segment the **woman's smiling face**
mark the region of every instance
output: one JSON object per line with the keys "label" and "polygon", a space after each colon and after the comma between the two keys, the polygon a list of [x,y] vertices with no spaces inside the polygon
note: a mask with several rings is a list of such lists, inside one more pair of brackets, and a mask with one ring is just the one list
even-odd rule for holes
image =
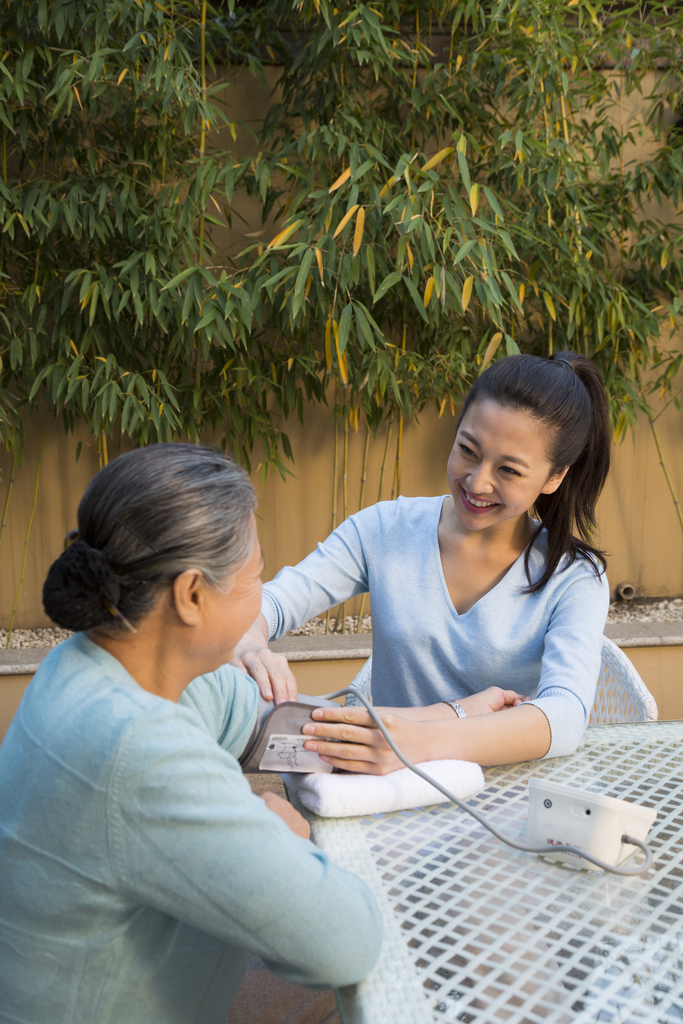
{"label": "woman's smiling face", "polygon": [[514,520],[527,513],[541,493],[553,493],[560,485],[567,469],[553,475],[547,456],[547,428],[528,411],[504,407],[491,399],[474,401],[461,421],[446,468],[459,522],[468,530],[480,530]]}

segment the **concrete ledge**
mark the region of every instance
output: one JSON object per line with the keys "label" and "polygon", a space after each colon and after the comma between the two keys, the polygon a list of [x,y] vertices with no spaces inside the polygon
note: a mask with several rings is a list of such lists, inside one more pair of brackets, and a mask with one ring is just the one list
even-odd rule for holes
{"label": "concrete ledge", "polygon": [[367,659],[372,655],[372,633],[367,633],[356,634],[322,635],[285,637],[270,644],[272,650],[287,657],[291,662],[334,660]]}
{"label": "concrete ledge", "polygon": [[674,646],[683,645],[683,621],[670,621],[668,622],[629,622],[609,624],[605,627],[605,635],[621,648]]}
{"label": "concrete ledge", "polygon": [[[273,650],[284,655],[292,662],[305,662],[367,659],[372,653],[372,633],[360,633],[286,637],[271,644]],[[646,623],[632,622],[610,624],[605,627],[605,635],[621,648],[683,646],[683,621]],[[49,651],[49,647],[20,649],[0,650],[0,676],[33,674]]]}
{"label": "concrete ledge", "polygon": [[0,676],[22,675],[35,673],[43,660],[52,648],[28,648],[21,649],[0,650]]}

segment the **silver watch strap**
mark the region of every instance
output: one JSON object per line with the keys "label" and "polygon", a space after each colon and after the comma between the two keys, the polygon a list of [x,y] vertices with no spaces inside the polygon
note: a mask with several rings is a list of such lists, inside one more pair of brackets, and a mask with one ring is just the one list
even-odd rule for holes
{"label": "silver watch strap", "polygon": [[452,708],[452,709],[456,714],[459,718],[467,718],[466,713],[460,704],[456,701],[443,700],[442,702]]}

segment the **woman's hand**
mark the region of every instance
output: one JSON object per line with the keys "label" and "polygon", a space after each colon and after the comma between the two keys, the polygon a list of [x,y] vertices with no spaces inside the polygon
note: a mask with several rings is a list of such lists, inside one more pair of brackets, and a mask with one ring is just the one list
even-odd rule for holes
{"label": "woman's hand", "polygon": [[310,826],[303,816],[287,801],[278,795],[269,791],[262,794],[262,798],[269,810],[278,815],[293,833],[305,839],[310,839]]}
{"label": "woman's hand", "polygon": [[473,695],[457,700],[469,718],[487,714],[518,706],[531,698],[527,697],[512,690],[506,690],[493,686]]}
{"label": "woman's hand", "polygon": [[268,628],[264,617],[261,614],[235,647],[234,656],[230,663],[252,677],[258,685],[262,697],[266,700],[274,700],[276,705],[286,701],[297,701],[297,683],[285,657],[270,650],[267,645],[268,637]]}
{"label": "woman's hand", "polygon": [[[366,774],[383,775],[405,767],[391,749],[366,709],[350,706],[335,708],[317,708],[310,714],[316,723],[303,725],[302,731],[305,735],[316,737],[305,743],[305,748],[318,753],[324,761],[338,768]],[[377,709],[385,726],[397,745],[410,760],[428,760],[424,755],[425,744],[428,740],[429,723],[411,720],[400,715],[401,709]],[[343,743],[330,742],[341,739]]]}

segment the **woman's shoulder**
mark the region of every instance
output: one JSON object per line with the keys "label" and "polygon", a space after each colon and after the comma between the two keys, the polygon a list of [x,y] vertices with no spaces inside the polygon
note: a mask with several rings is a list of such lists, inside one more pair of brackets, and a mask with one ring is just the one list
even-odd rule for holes
{"label": "woman's shoulder", "polygon": [[422,526],[432,519],[437,523],[440,515],[445,495],[436,496],[399,497],[393,500],[378,502],[352,515],[350,519],[359,531],[369,528],[379,529],[383,531],[399,531],[410,530],[418,524]]}
{"label": "woman's shoulder", "polygon": [[[545,592],[547,596],[568,592],[576,594],[578,599],[583,599],[589,595],[600,603],[609,602],[609,584],[606,571],[597,558],[579,553],[572,559],[568,553],[562,557],[555,571],[539,596]],[[529,563],[532,579],[538,578],[543,572],[547,563],[548,541],[547,531],[542,528],[534,542],[530,554]],[[577,596],[580,590],[584,597]]]}

